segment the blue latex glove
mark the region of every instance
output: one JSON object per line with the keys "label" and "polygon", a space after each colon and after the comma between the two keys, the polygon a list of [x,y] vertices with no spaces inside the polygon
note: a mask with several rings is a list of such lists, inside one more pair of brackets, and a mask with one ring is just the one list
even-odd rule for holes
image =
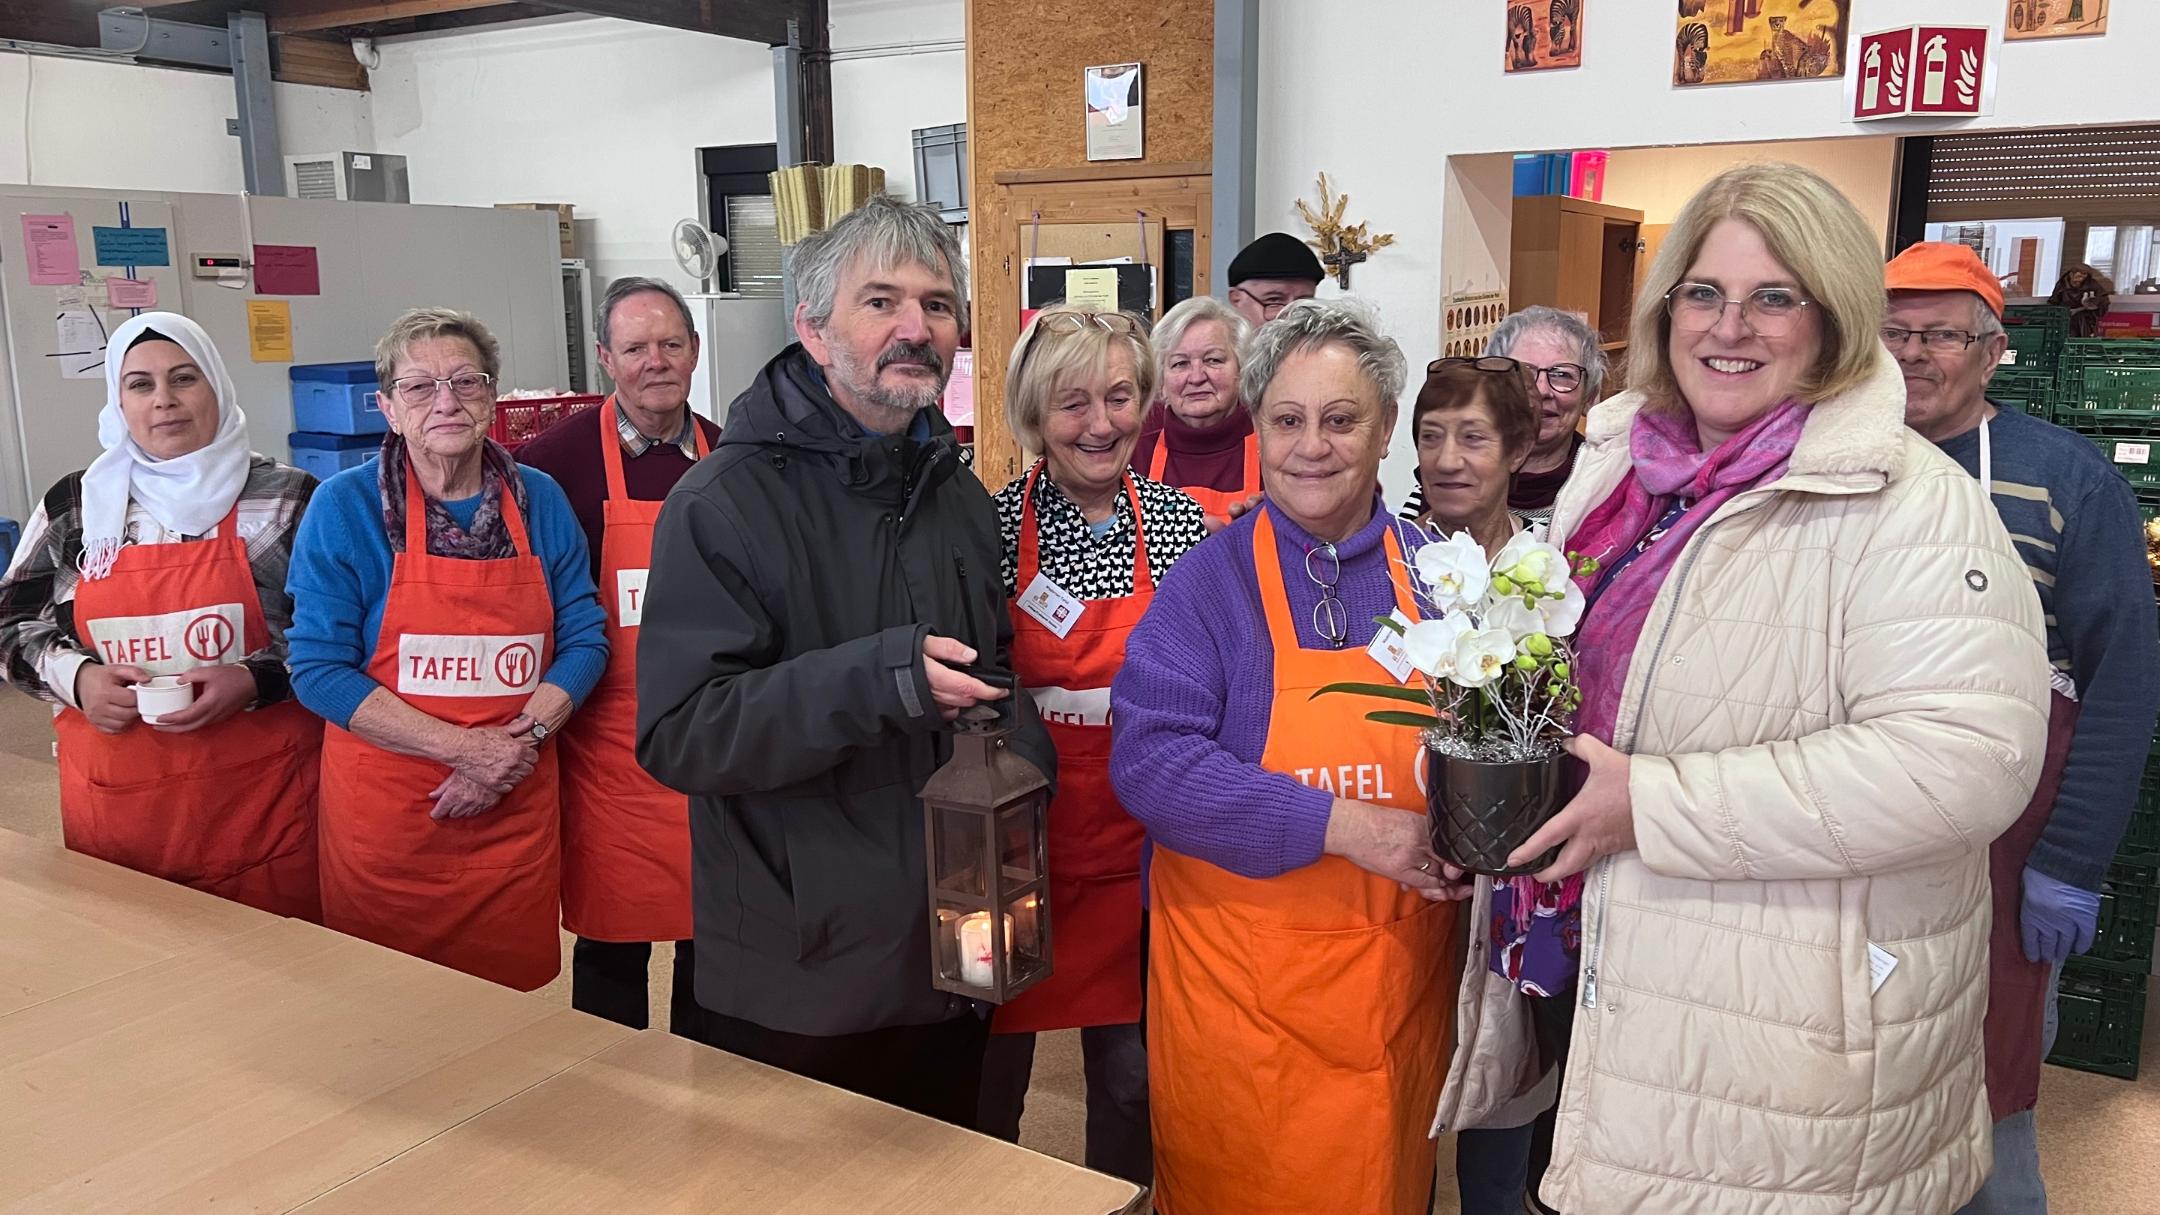
{"label": "blue latex glove", "polygon": [[2084,953],[2092,947],[2095,938],[2100,895],[2062,882],[2027,866],[2022,875],[2021,935],[2024,954],[2029,961],[2060,964],[2074,953]]}

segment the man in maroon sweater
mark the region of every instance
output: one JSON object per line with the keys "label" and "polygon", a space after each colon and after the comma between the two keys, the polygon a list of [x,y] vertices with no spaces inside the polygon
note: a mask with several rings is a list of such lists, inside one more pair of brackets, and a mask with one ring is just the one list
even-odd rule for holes
{"label": "man in maroon sweater", "polygon": [[597,313],[598,358],[618,387],[605,405],[559,424],[521,448],[519,460],[549,474],[561,485],[587,535],[596,584],[607,613],[611,653],[607,673],[560,739],[563,812],[563,923],[577,937],[572,962],[572,1007],[639,1029],[647,1027],[651,941],[676,941],[670,1029],[695,1038],[699,1015],[693,991],[687,798],[654,782],[634,760],[636,641],[654,520],[667,493],[719,437],[718,427],[690,413],[686,397],[700,348],[687,303],[673,287],[651,278],[623,278],[610,285]]}

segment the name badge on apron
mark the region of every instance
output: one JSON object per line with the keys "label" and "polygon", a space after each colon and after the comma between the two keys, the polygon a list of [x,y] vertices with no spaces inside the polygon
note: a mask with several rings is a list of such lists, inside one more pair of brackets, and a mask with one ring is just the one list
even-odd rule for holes
{"label": "name badge on apron", "polygon": [[616,570],[617,614],[617,626],[621,628],[637,627],[641,624],[642,612],[649,572],[647,568],[625,568]]}
{"label": "name badge on apron", "polygon": [[[1393,628],[1381,627],[1368,648],[1369,655],[1398,683],[1407,684],[1416,670],[1408,656],[1404,636]],[[1410,624],[1399,607],[1391,611],[1389,619],[1406,630]]]}
{"label": "name badge on apron", "polygon": [[1085,611],[1085,604],[1072,596],[1039,571],[1019,597],[1019,605],[1024,612],[1062,640],[1067,636]]}

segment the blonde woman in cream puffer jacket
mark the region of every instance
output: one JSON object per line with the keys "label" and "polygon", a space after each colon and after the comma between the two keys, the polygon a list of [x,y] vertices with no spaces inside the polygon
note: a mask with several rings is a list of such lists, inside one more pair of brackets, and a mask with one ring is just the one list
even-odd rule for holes
{"label": "blonde woman in cream puffer jacket", "polygon": [[[1992,1153],[1980,1051],[1989,925],[1987,847],[2029,800],[2043,749],[2048,688],[2038,605],[2023,567],[1975,481],[1903,425],[1903,382],[1887,357],[1867,381],[1812,407],[1785,475],[1730,502],[1692,538],[1657,598],[1627,676],[1614,742],[1628,754],[1637,850],[1603,858],[1587,871],[1581,988],[1545,1200],[1569,1214],[1928,1215],[1954,1211],[1984,1179]],[[1522,1087],[1520,1003],[1472,949],[1460,1004],[1460,1043],[1441,1108],[1441,1129],[1476,1121]],[[1626,393],[1594,409],[1578,468],[1557,503],[1552,535],[1565,538],[1622,480],[1639,393]],[[1897,961],[1871,995],[1870,945]]]}

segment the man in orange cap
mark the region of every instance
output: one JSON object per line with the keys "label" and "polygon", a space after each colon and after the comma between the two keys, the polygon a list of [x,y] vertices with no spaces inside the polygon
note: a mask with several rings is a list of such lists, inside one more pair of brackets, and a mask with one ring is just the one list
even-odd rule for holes
{"label": "man in orange cap", "polygon": [[2054,691],[2046,762],[2034,798],[2019,820],[1990,847],[1994,914],[1985,1038],[1987,1084],[1995,1123],[1993,1174],[1960,1215],[2043,1215],[2047,1208],[2034,1125],[2040,1062],[2051,1049],[2055,1028],[2054,990],[2064,960],[2094,945],[2101,884],[2128,824],[2160,701],[2160,649],[2135,499],[2128,484],[2086,437],[1987,401],[1985,390],[2006,349],[2001,283],[1973,251],[1961,245],[1922,242],[1889,263],[1883,340],[1905,375],[1908,424],[1981,480],[2032,575],[2046,615]]}

